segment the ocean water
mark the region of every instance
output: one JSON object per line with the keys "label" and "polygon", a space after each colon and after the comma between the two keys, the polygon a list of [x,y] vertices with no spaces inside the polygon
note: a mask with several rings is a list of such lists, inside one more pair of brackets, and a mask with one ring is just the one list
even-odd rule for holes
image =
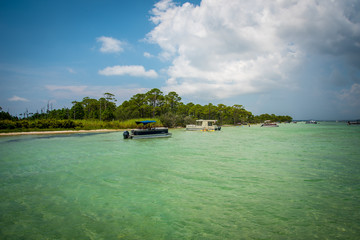
{"label": "ocean water", "polygon": [[123,140],[121,132],[90,134],[49,135],[0,137],[0,239],[243,239],[359,239],[360,233],[360,126],[348,126],[343,123],[322,123],[317,125],[295,124],[280,124],[279,128],[243,127],[223,127],[220,132],[187,132],[183,129],[171,130],[173,138],[157,139]]}

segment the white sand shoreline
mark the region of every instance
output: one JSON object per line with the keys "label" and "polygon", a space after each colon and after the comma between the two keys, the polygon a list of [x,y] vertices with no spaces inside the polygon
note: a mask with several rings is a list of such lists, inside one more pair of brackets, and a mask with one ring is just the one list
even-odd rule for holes
{"label": "white sand shoreline", "polygon": [[104,132],[108,132],[125,131],[122,129],[99,129],[95,130],[72,130],[54,131],[41,131],[23,132],[14,132],[4,133],[0,133],[0,136],[8,136],[27,135],[36,135],[55,134],[63,134],[82,133],[91,133]]}

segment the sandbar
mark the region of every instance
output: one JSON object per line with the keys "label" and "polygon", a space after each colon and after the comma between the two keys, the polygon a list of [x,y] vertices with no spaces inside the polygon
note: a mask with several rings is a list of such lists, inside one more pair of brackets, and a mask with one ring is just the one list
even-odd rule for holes
{"label": "sandbar", "polygon": [[62,134],[81,133],[85,133],[108,132],[125,131],[122,129],[98,129],[96,130],[72,130],[54,131],[41,131],[23,132],[14,132],[4,133],[0,133],[0,136],[8,136],[25,135],[34,135],[53,134]]}

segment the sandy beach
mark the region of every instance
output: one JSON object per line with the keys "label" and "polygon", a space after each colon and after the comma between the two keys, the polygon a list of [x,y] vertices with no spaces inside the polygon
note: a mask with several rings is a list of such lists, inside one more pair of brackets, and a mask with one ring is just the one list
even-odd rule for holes
{"label": "sandy beach", "polygon": [[125,131],[121,129],[98,129],[96,130],[73,130],[55,131],[42,131],[24,132],[18,132],[4,133],[0,133],[0,136],[8,136],[25,135],[35,135],[54,134],[63,134],[82,133],[89,133],[106,132],[110,132],[121,131]]}

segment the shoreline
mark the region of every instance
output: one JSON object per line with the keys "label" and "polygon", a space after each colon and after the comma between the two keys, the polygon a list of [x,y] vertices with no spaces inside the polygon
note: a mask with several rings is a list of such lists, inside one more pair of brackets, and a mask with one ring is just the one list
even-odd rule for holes
{"label": "shoreline", "polygon": [[[129,129],[96,129],[92,130],[58,130],[50,131],[52,130],[44,131],[38,131],[20,132],[16,132],[0,133],[0,137],[11,136],[31,135],[41,135],[60,134],[67,134],[86,133],[97,133],[116,132],[122,132],[128,130],[129,132]],[[181,129],[185,127],[174,127],[173,128],[169,128],[170,130],[177,129]],[[221,127],[233,127],[233,125],[224,125]],[[254,125],[258,125],[256,124],[251,124]]]}
{"label": "shoreline", "polygon": [[82,133],[86,133],[109,132],[124,131],[124,129],[97,129],[95,130],[70,130],[52,131],[41,131],[23,132],[14,132],[4,133],[0,133],[0,136],[10,136],[29,135],[38,135],[57,134],[67,134]]}

